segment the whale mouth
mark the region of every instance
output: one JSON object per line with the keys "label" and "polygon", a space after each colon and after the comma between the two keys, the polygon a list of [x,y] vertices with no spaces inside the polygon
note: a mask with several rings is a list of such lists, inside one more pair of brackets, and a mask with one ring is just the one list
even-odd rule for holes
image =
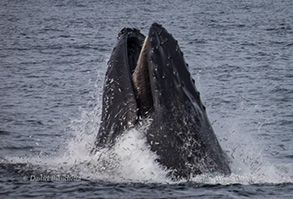
{"label": "whale mouth", "polygon": [[[154,23],[150,28],[147,36],[142,35],[139,30],[130,28],[123,28],[118,35],[118,41],[112,52],[111,56],[108,62],[108,67],[106,73],[103,94],[103,102],[101,124],[99,140],[102,146],[104,143],[113,143],[115,138],[125,130],[134,126],[142,120],[146,118],[154,118],[164,116],[169,116],[169,111],[173,114],[179,115],[180,111],[178,112],[179,105],[184,107],[191,106],[195,106],[200,109],[204,108],[199,97],[199,93],[196,89],[192,78],[188,70],[188,66],[185,62],[182,51],[180,49],[177,41],[161,25]],[[114,132],[113,135],[107,136],[108,131]],[[187,108],[187,116],[191,109]]]}
{"label": "whale mouth", "polygon": [[[151,89],[149,74],[148,55],[148,36],[145,38],[137,60],[136,65],[133,71],[132,72],[132,83],[134,90],[135,95],[137,102],[138,114],[139,118],[143,118],[148,116],[151,112],[153,107],[153,103]],[[129,55],[129,57],[133,57],[133,55]],[[130,68],[134,68],[132,67],[130,66]]]}

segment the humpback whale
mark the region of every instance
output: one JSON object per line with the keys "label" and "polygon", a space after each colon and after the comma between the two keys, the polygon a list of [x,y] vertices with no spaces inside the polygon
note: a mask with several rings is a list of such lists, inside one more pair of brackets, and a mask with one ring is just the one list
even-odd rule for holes
{"label": "humpback whale", "polygon": [[115,142],[126,130],[143,125],[143,120],[149,120],[150,124],[144,133],[150,150],[157,154],[158,158],[156,161],[161,165],[168,170],[168,176],[175,180],[184,178],[188,179],[193,176],[206,173],[217,173],[225,175],[231,174],[227,158],[218,141],[206,114],[206,109],[200,98],[200,94],[195,87],[195,83],[191,76],[188,65],[185,61],[177,41],[160,25],[155,23],[150,26],[148,35],[144,36],[138,29],[124,28],[118,35],[118,41],[112,52],[108,65],[105,77],[103,96],[102,113],[100,127],[95,143],[97,149],[107,147],[111,148]]}

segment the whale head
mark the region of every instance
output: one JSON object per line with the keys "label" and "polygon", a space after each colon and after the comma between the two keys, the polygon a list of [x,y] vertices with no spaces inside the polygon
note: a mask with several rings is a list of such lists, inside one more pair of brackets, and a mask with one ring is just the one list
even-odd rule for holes
{"label": "whale head", "polygon": [[145,118],[151,118],[152,122],[149,128],[145,133],[150,149],[158,155],[158,162],[170,170],[170,175],[173,178],[189,178],[190,176],[207,172],[217,172],[226,174],[230,174],[228,163],[212,129],[206,113],[205,107],[201,101],[200,95],[190,74],[188,65],[185,61],[177,41],[161,25],[154,23],[150,28],[146,37],[136,29],[124,28],[118,35],[118,41],[109,60],[105,80],[103,98],[103,103],[101,123],[96,142],[96,147],[110,147],[114,144],[116,139],[126,130],[140,125]]}

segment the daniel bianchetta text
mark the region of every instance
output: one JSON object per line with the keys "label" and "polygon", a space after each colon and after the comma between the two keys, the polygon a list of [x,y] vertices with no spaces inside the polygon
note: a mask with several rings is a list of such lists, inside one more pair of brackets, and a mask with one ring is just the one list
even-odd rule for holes
{"label": "daniel bianchetta text", "polygon": [[26,176],[22,178],[26,181],[37,182],[44,182],[57,181],[70,182],[77,181],[81,181],[81,178],[79,177],[71,176],[67,176],[51,175],[47,176],[39,175],[29,175],[31,176]]}

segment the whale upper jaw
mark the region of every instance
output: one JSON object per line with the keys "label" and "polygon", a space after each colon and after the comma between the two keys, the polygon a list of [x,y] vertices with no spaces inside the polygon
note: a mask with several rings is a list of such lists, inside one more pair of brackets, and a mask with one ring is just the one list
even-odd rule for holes
{"label": "whale upper jaw", "polygon": [[155,23],[151,26],[147,37],[141,34],[138,30],[134,29],[125,28],[119,33],[117,44],[113,51],[108,64],[104,86],[102,115],[100,127],[96,142],[96,147],[110,147],[114,144],[116,139],[127,129],[134,127],[142,120],[147,117],[152,119],[152,122],[145,134],[151,150],[155,152],[158,156],[158,162],[170,170],[170,175],[173,179],[184,178],[188,178],[194,175],[209,172],[213,172],[225,174],[230,174],[230,169],[226,158],[219,144],[208,119],[205,108],[200,99],[200,94],[197,90],[177,41],[160,25]]}
{"label": "whale upper jaw", "polygon": [[200,100],[200,95],[195,86],[194,81],[191,76],[189,72],[188,66],[184,59],[183,54],[178,45],[178,41],[174,39],[172,35],[167,32],[161,25],[155,23],[150,27],[149,34],[149,70],[151,78],[150,79],[153,98],[155,108],[161,107],[166,104],[166,100],[170,102],[170,98],[172,95],[173,100],[184,101],[188,100],[193,102],[201,106],[200,109],[205,109]]}

